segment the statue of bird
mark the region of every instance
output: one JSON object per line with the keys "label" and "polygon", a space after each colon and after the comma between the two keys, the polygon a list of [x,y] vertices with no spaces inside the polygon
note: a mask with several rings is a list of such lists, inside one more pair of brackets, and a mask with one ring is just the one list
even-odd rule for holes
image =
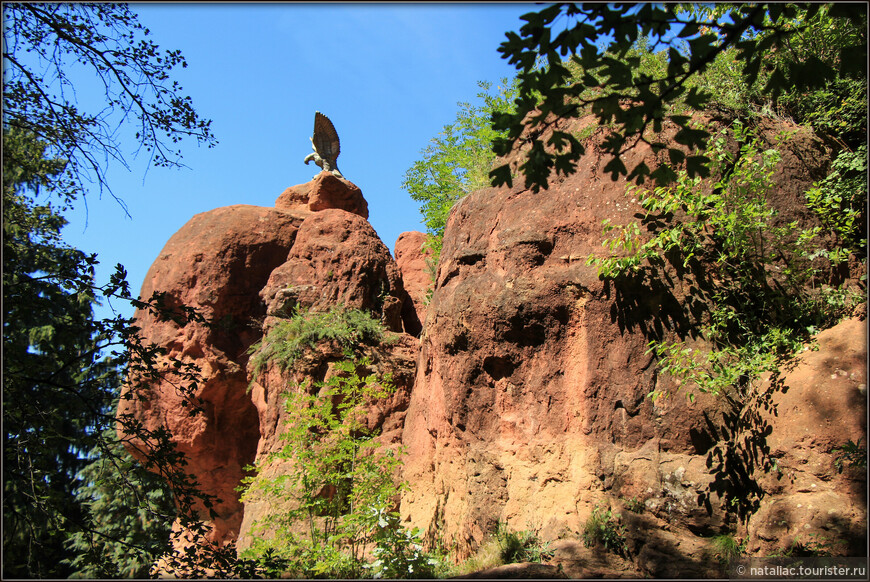
{"label": "statue of bird", "polygon": [[322,170],[330,172],[337,177],[343,178],[337,166],[337,158],[340,153],[340,143],[338,135],[329,117],[316,110],[313,136],[310,138],[314,152],[306,156],[304,160],[306,165],[313,160]]}

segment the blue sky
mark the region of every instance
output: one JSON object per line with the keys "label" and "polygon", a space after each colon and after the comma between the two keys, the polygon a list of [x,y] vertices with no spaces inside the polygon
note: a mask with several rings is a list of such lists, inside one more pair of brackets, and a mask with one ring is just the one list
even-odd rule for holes
{"label": "blue sky", "polygon": [[[496,50],[508,31],[520,29],[520,15],[540,9],[530,2],[515,3],[320,4],[272,3],[151,3],[130,5],[161,49],[180,49],[189,66],[172,74],[192,98],[198,114],[213,120],[212,129],[220,144],[210,150],[191,141],[182,145],[186,170],[149,168],[145,153],[132,160],[130,171],[118,165],[109,167],[108,179],[114,194],[124,200],[131,216],[110,196],[94,192],[68,216],[70,223],[63,232],[67,241],[87,252],[96,252],[101,263],[97,278],[104,282],[117,262],[126,267],[131,288],[138,293],[148,268],[171,236],[195,214],[235,203],[270,207],[285,188],[311,180],[320,169],[302,162],[309,151],[315,110],[330,116],[341,138],[339,165],[345,177],[360,187],[368,202],[371,223],[391,252],[400,232],[422,229],[418,206],[400,186],[405,172],[444,126],[454,121],[460,101],[475,102],[481,80],[495,85],[515,72]],[[124,153],[131,155],[137,145],[131,141]]]}

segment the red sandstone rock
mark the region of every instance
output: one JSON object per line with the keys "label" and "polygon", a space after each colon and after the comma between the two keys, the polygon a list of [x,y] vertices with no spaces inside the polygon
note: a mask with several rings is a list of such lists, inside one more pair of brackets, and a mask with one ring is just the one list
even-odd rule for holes
{"label": "red sandstone rock", "polygon": [[[710,434],[710,427],[727,427],[725,400],[700,394],[692,407],[682,394],[653,402],[646,396],[654,389],[674,390],[673,379],[660,375],[646,345],[652,339],[674,340],[691,334],[696,324],[685,308],[688,290],[680,287],[626,288],[603,282],[585,259],[591,253],[602,255],[602,220],[625,224],[643,209],[625,192],[627,184],[602,173],[605,163],[596,146],[599,134],[590,141],[574,175],[553,179],[549,190],[535,194],[518,184],[511,189],[488,189],[467,196],[451,210],[421,346],[417,377],[402,437],[409,453],[405,476],[410,486],[403,498],[401,513],[409,526],[419,526],[430,535],[471,551],[498,520],[515,530],[534,529],[549,540],[582,529],[595,506],[633,497],[645,507],[649,528],[675,532],[654,536],[644,529],[634,543],[638,572],[654,575],[674,574],[675,563],[686,568],[679,576],[708,575],[708,564],[674,560],[675,547],[709,546],[697,537],[730,531],[721,475],[714,475],[708,462],[714,445],[731,434]],[[814,220],[792,199],[825,172],[826,158],[815,150],[821,142],[811,136],[800,136],[785,149],[772,200],[784,219]],[[654,168],[655,155],[640,143],[622,157],[628,168],[643,159]],[[579,131],[587,119],[570,128]]]}
{"label": "red sandstone rock", "polygon": [[[469,553],[499,520],[515,530],[535,529],[544,539],[563,538],[554,559],[568,576],[721,576],[709,539],[719,533],[749,534],[756,554],[773,551],[804,531],[841,539],[862,539],[866,509],[858,501],[867,476],[847,468],[837,473],[830,447],[865,437],[866,349],[862,323],[846,322],[819,335],[820,351],[804,354],[784,382],[790,389],[771,394],[777,413],[765,412],[758,418],[770,429],[744,468],[763,490],[762,504],[751,508],[746,531],[738,529],[722,506],[740,484],[717,470],[715,451],[750,434],[730,431],[730,411],[723,400],[700,394],[692,407],[681,394],[651,402],[648,392],[675,388],[646,351],[650,338],[675,339],[691,333],[694,323],[685,311],[688,290],[679,287],[629,288],[603,283],[585,262],[588,253],[601,253],[601,220],[627,223],[641,208],[624,194],[625,183],[604,175],[597,145],[602,129],[591,140],[574,176],[554,178],[549,190],[534,194],[520,187],[484,190],[464,198],[451,213],[422,341],[400,333],[396,344],[370,349],[376,371],[394,373],[399,389],[389,401],[372,404],[368,424],[382,428],[384,443],[407,446],[405,479],[411,484],[400,505],[407,526],[421,526],[428,535]],[[322,311],[338,304],[373,311],[393,330],[414,333],[413,321],[400,309],[419,301],[424,288],[420,233],[404,233],[396,243],[396,263],[364,218],[367,212],[344,181],[322,172],[314,181],[287,189],[276,202],[276,210],[233,207],[197,216],[168,243],[142,290],[167,289],[174,300],[203,308],[210,316],[263,319],[261,324],[230,332],[156,322],[140,314],[148,338],[204,366],[206,378],[201,394],[210,407],[207,416],[182,420],[177,396],[165,385],[156,386],[152,402],[128,406],[151,427],[166,426],[193,460],[191,467],[210,492],[224,495],[238,484],[242,465],[277,449],[283,420],[280,395],[288,386],[328,377],[341,352],[324,344],[286,372],[270,365],[246,393],[246,348],[296,305]],[[814,221],[798,202],[807,185],[825,175],[824,146],[811,135],[799,134],[785,149],[773,202],[783,220]],[[582,529],[595,507],[612,507],[626,526],[627,558],[616,558],[565,540]],[[236,497],[220,506],[217,539],[239,538],[240,548],[250,543],[253,523],[275,508],[264,500],[246,503],[243,517]],[[628,168],[644,158],[654,166],[654,154],[641,143],[624,155]],[[287,468],[275,463],[265,473],[278,475]]]}
{"label": "red sandstone rock", "polygon": [[[760,555],[789,550],[794,545],[812,546],[828,542],[833,546],[827,550],[844,555],[862,555],[866,548],[866,467],[854,467],[846,460],[841,460],[841,469],[837,469],[836,462],[842,452],[832,449],[846,444],[849,440],[866,446],[867,386],[867,321],[851,318],[817,335],[817,351],[806,351],[797,358],[793,369],[784,374],[781,384],[773,385],[771,406],[761,411],[760,422],[770,433],[763,444],[770,449],[766,457],[759,461],[759,478],[769,495],[750,519],[748,529],[751,551]],[[761,469],[774,465],[766,474]]]}
{"label": "red sandstone rock", "polygon": [[282,211],[305,215],[310,212],[308,205],[309,198],[314,181],[289,187],[276,199],[275,208]]}
{"label": "red sandstone rock", "polygon": [[[274,269],[260,294],[266,304],[268,316],[263,324],[264,332],[282,318],[290,317],[297,308],[325,311],[336,305],[368,311],[381,318],[389,330],[401,332],[403,327],[400,310],[405,293],[399,271],[389,252],[368,222],[358,215],[339,209],[327,209],[312,214],[302,224],[285,263]],[[255,378],[251,369],[251,397],[259,415],[260,438],[257,450],[257,460],[262,460],[282,446],[279,438],[287,418],[282,405],[282,394],[308,380],[312,386],[327,379],[333,372],[333,362],[347,358],[338,346],[323,344],[303,357],[287,370],[282,370],[277,363],[267,365],[259,377]],[[392,343],[366,350],[379,377],[391,374],[396,392],[386,401],[372,403],[367,419],[368,427],[379,429],[381,442],[396,447],[401,440],[401,431],[415,373],[415,362],[418,345],[416,339],[404,334],[394,334]],[[280,507],[272,500],[254,496],[245,503],[244,520],[237,546],[243,550],[251,543],[254,524]],[[275,476],[286,470],[286,462],[274,462],[263,468],[262,476]]]}
{"label": "red sandstone rock", "polygon": [[358,215],[365,219],[368,219],[368,206],[359,187],[347,180],[338,178],[331,173],[324,171],[317,175],[312,181],[288,188],[276,199],[275,209],[298,213],[305,210],[315,212],[328,209],[341,209]]}
{"label": "red sandstone rock", "polygon": [[413,335],[418,335],[425,320],[427,297],[433,287],[428,264],[430,253],[422,248],[426,240],[426,235],[416,231],[401,233],[395,244],[394,251],[396,263],[401,273],[403,281],[409,300],[403,306],[403,318],[406,330]]}
{"label": "red sandstone rock", "polygon": [[[173,375],[150,387],[148,398],[123,401],[118,414],[131,414],[149,429],[166,428],[189,463],[186,469],[197,479],[204,493],[219,497],[211,540],[221,543],[238,537],[243,511],[236,488],[244,474],[242,468],[255,460],[257,452],[273,452],[281,427],[280,395],[291,381],[303,382],[303,376],[288,377],[270,368],[249,391],[250,377],[246,370],[249,349],[278,317],[289,316],[295,306],[324,310],[336,305],[369,310],[382,318],[390,330],[402,331],[401,308],[405,293],[398,269],[388,250],[365,219],[366,207],[358,188],[324,172],[314,181],[287,189],[276,202],[276,209],[236,206],[221,208],[195,216],[171,238],[149,271],[141,293],[145,298],[155,291],[165,291],[169,304],[193,307],[220,325],[208,327],[193,322],[182,326],[141,311],[137,315],[144,339],[168,349],[167,357],[197,364],[202,370],[202,380],[196,390],[206,412],[191,417],[183,395],[175,390]],[[380,372],[393,374],[398,390],[388,401],[371,404],[369,423],[381,429],[383,441],[394,446],[401,440],[401,428],[413,380],[417,341],[402,334],[393,343],[372,354],[373,365]],[[325,345],[314,367],[307,367],[305,377],[312,381],[323,380],[333,361],[344,358],[340,351],[331,354]],[[247,511],[246,523],[253,523],[259,515],[254,507]]]}
{"label": "red sandstone rock", "polygon": [[220,499],[214,539],[234,538],[241,522],[241,508],[235,488],[243,473],[242,468],[253,460],[259,436],[256,411],[247,393],[246,350],[261,334],[251,323],[266,314],[257,294],[274,268],[285,261],[302,219],[298,216],[267,208],[239,205],[214,210],[196,215],[169,240],[146,275],[140,296],[146,299],[155,291],[166,292],[170,304],[196,307],[207,318],[221,322],[220,326],[208,328],[194,322],[181,327],[171,321],[160,321],[149,312],[137,311],[137,321],[144,339],[167,349],[168,357],[198,364],[202,369],[202,380],[196,392],[205,407],[205,413],[191,417],[171,378],[151,386],[149,399],[120,400],[119,414],[132,413],[149,429],[166,428],[189,463],[186,469],[196,477],[203,491]]}
{"label": "red sandstone rock", "polygon": [[368,206],[359,187],[344,179],[340,179],[329,172],[323,171],[314,178],[308,196],[308,205],[310,210],[315,211],[330,209],[341,209],[358,215],[365,219],[368,219]]}
{"label": "red sandstone rock", "polygon": [[[567,528],[579,530],[603,491],[613,486],[616,453],[638,450],[651,440],[657,442],[655,455],[694,452],[690,431],[704,428],[703,418],[685,413],[686,404],[679,398],[653,406],[646,394],[662,385],[646,345],[655,330],[654,313],[676,311],[677,298],[663,296],[625,297],[598,279],[595,267],[584,264],[587,254],[601,252],[601,220],[629,221],[640,208],[624,196],[625,182],[613,182],[599,170],[604,163],[589,151],[574,175],[535,195],[519,186],[509,189],[489,189],[467,196],[455,206],[449,218],[422,345],[417,381],[406,420],[404,441],[410,452],[406,475],[412,487],[403,499],[402,515],[425,530],[440,520],[445,538],[474,545],[497,519],[519,530],[533,526],[551,536]],[[628,166],[651,153],[639,146],[627,155]]]}
{"label": "red sandstone rock", "polygon": [[400,310],[404,290],[398,269],[389,252],[369,223],[363,218],[343,210],[329,209],[312,214],[301,226],[295,243],[285,263],[274,269],[261,293],[269,315],[287,316],[295,306],[323,312],[335,305],[367,310],[382,316],[389,329],[400,332],[402,328]]}

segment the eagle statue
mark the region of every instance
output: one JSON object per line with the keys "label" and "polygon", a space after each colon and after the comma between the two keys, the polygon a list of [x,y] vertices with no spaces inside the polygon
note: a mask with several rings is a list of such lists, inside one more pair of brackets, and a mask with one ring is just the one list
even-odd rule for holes
{"label": "eagle statue", "polygon": [[311,160],[324,171],[330,172],[337,177],[343,178],[337,166],[337,158],[340,152],[340,144],[338,135],[332,123],[328,117],[317,110],[315,116],[313,136],[310,138],[314,152],[307,155],[304,159],[306,166]]}

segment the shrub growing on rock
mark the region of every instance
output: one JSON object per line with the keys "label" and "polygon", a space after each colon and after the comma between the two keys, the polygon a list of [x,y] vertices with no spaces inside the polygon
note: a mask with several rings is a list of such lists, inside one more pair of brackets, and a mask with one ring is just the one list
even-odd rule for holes
{"label": "shrub growing on rock", "polygon": [[290,318],[277,323],[263,339],[251,346],[249,350],[255,380],[269,362],[277,364],[282,370],[287,368],[307,350],[314,348],[319,342],[328,341],[337,342],[346,358],[354,358],[357,354],[359,346],[364,344],[373,345],[388,341],[383,324],[367,312],[357,309],[348,309],[341,306],[335,306],[326,312],[313,312],[303,309],[296,310]]}
{"label": "shrub growing on rock", "polygon": [[[390,511],[401,486],[394,477],[401,462],[400,453],[385,447],[376,439],[377,431],[366,424],[366,414],[372,401],[389,397],[394,390],[389,378],[360,374],[371,364],[367,359],[342,361],[335,364],[335,375],[312,386],[307,382],[288,391],[285,398],[286,429],[282,435],[284,446],[248,469],[260,471],[275,461],[286,461],[286,467],[277,477],[253,476],[245,479],[242,500],[269,500],[277,509],[254,525],[254,529],[270,535],[256,538],[253,545],[242,556],[249,559],[280,559],[286,572],[305,577],[358,577],[370,570],[379,576],[415,577],[432,572],[433,560],[421,550],[416,531],[406,532]],[[374,564],[367,564],[367,552],[373,550],[376,560]]]}

